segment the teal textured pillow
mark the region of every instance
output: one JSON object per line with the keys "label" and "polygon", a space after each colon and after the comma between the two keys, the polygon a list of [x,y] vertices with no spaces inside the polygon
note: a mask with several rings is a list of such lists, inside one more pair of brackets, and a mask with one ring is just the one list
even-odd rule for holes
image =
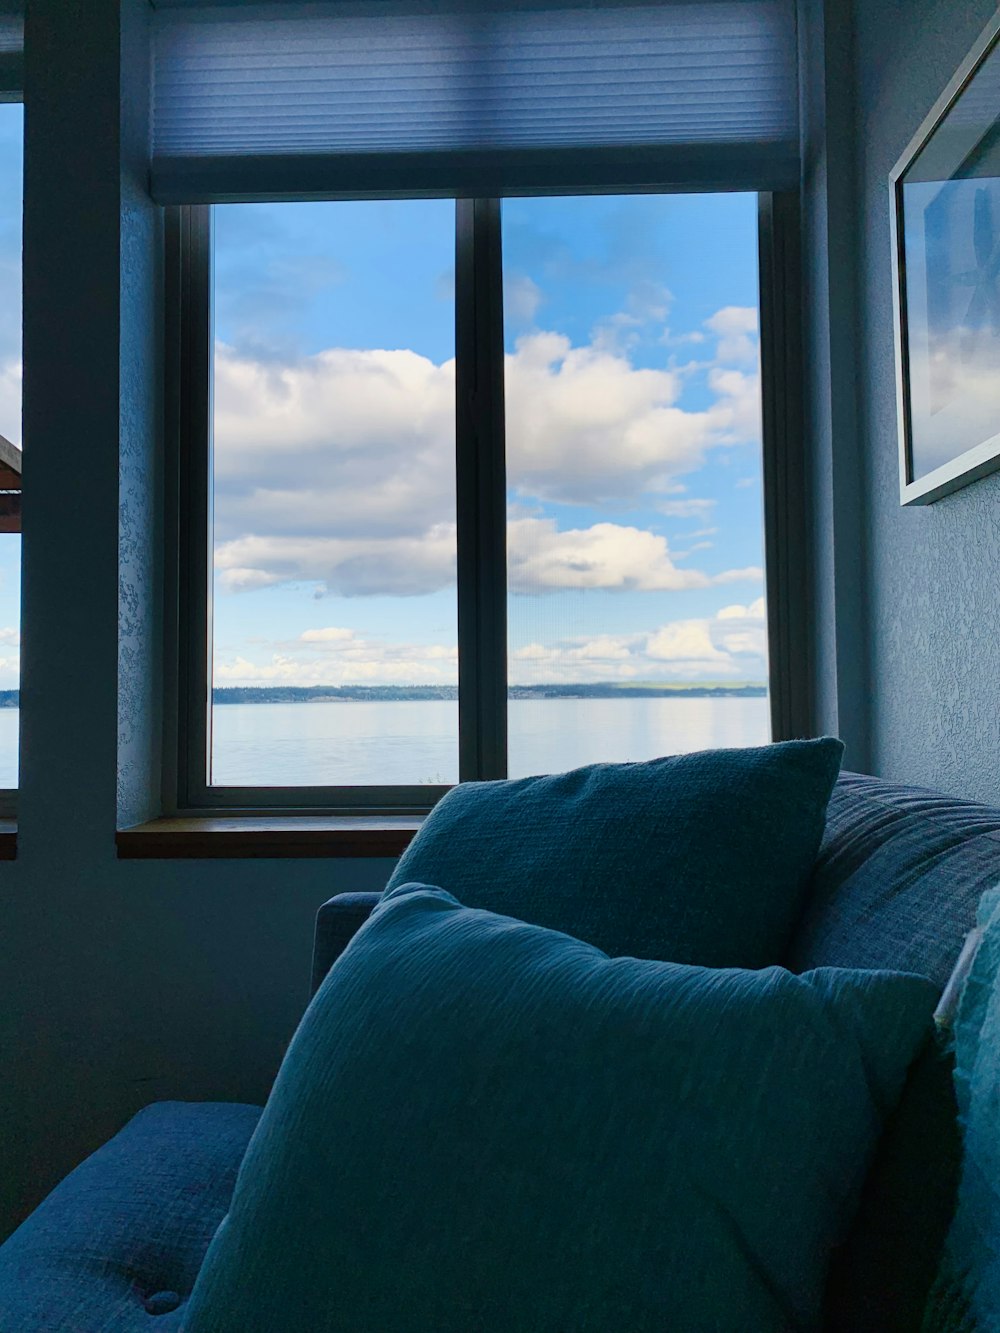
{"label": "teal textured pillow", "polygon": [[984,930],[960,1000],[954,1026],[956,1095],[963,1135],[961,1172],[955,1217],[945,1243],[942,1266],[932,1291],[923,1326],[925,1333],[992,1333],[1000,1328],[1000,1056],[1000,887],[986,892],[980,903],[977,922]]}
{"label": "teal textured pillow", "polygon": [[464,903],[572,934],[607,953],[716,966],[761,967],[781,960],[799,913],[824,828],[826,807],[844,750],[840,740],[826,739],[668,757],[644,763],[595,765],[561,774],[502,782],[468,783],[454,788],[433,811],[395,869],[387,889],[415,881],[441,886]]}
{"label": "teal textured pillow", "polygon": [[798,976],[776,967],[756,973],[614,958],[564,935],[463,906],[442,890],[415,885],[388,894],[330,972],[299,1027],[241,1168],[228,1216],[213,1240],[192,1296],[186,1333],[662,1333],[756,1333],[817,1327],[828,1253],[852,1208],[871,1147],[929,1024],[937,993],[929,981],[901,974],[825,969]]}

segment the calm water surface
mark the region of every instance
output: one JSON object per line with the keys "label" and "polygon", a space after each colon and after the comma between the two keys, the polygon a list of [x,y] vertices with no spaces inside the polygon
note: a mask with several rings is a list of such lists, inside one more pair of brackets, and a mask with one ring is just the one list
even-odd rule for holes
{"label": "calm water surface", "polygon": [[18,775],[18,756],[19,710],[15,708],[0,708],[0,789],[11,789],[17,787]]}
{"label": "calm water surface", "polygon": [[[213,782],[222,785],[294,785],[401,784],[458,781],[457,706],[454,701],[383,701],[336,703],[220,705],[213,710]],[[760,745],[771,739],[767,698],[648,698],[511,700],[509,706],[510,777],[560,771],[591,762],[638,760],[717,747]]]}
{"label": "calm water surface", "polygon": [[[457,708],[454,701],[224,705],[214,708],[214,782],[226,785],[295,785],[402,784],[457,781]],[[509,707],[510,776],[566,770],[589,762],[637,760],[716,747],[762,745],[771,739],[767,698],[618,698],[589,700],[555,699],[511,700]],[[17,786],[18,709],[0,709],[0,789]]]}

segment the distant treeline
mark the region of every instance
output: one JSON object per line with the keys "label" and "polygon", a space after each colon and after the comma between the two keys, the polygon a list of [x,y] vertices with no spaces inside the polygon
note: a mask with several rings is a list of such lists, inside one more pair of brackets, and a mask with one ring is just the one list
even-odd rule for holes
{"label": "distant treeline", "polygon": [[[249,687],[220,687],[213,690],[213,702],[217,704],[294,703],[327,702],[449,701],[457,699],[457,686],[374,686],[352,685],[303,687],[283,686]],[[628,683],[607,682],[570,684],[516,685],[508,689],[510,699],[564,698],[570,699],[628,697],[765,697],[767,692],[765,685],[758,683],[736,684],[682,684],[650,682]]]}
{"label": "distant treeline", "polygon": [[[301,687],[283,686],[251,687],[221,687],[213,690],[213,702],[217,704],[295,703],[324,702],[368,702],[457,700],[457,686],[368,686],[358,685]],[[765,697],[767,692],[766,685],[758,683],[735,684],[624,683],[593,683],[510,686],[507,696],[512,699],[550,698],[677,697]],[[19,690],[0,690],[0,708],[19,708]]]}

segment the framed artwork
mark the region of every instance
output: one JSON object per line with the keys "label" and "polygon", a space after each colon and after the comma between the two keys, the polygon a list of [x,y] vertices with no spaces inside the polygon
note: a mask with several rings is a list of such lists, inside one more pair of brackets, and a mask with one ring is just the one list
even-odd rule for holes
{"label": "framed artwork", "polygon": [[891,172],[894,295],[901,503],[929,503],[1000,467],[1000,43],[1000,13],[986,29]]}

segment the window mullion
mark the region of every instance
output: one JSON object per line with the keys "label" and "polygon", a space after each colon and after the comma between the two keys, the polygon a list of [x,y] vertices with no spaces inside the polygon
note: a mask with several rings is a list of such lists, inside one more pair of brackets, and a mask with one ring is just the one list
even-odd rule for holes
{"label": "window mullion", "polygon": [[505,777],[507,768],[506,525],[506,502],[503,352],[502,263],[499,199],[471,199],[457,201],[456,228],[456,425],[460,779],[464,781]]}
{"label": "window mullion", "polygon": [[776,741],[812,735],[814,726],[809,667],[809,594],[807,574],[806,491],[802,410],[799,201],[795,192],[760,193],[758,214],[762,456],[768,657],[772,739]]}

